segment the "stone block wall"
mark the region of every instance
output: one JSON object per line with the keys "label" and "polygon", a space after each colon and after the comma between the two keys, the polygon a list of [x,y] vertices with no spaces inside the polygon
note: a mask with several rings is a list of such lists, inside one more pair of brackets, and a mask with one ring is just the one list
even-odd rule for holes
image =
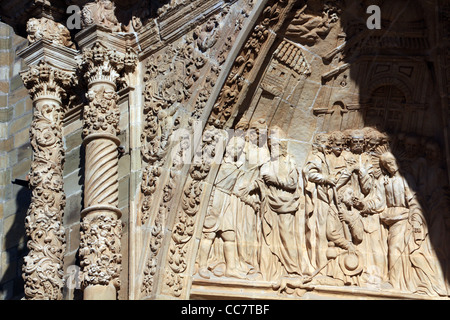
{"label": "stone block wall", "polygon": [[32,102],[28,95],[27,91],[24,87],[19,72],[26,67],[22,60],[15,54],[27,45],[27,40],[16,35],[11,27],[0,22],[0,240],[0,300],[21,298],[23,294],[23,282],[21,274],[23,259],[27,252],[25,229],[25,218],[30,200],[30,192],[27,187],[11,183],[16,179],[25,180],[31,166],[32,151],[29,139],[29,129],[32,119]]}

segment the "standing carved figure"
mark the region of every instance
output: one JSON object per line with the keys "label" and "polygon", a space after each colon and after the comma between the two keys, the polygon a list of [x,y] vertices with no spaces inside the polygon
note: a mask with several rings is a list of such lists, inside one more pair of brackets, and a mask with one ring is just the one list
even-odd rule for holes
{"label": "standing carved figure", "polygon": [[373,198],[358,202],[357,206],[363,213],[376,212],[380,214],[381,221],[385,224],[388,230],[387,244],[388,248],[388,268],[389,283],[397,290],[432,295],[446,295],[442,274],[436,260],[433,256],[429,240],[427,224],[418,201],[405,179],[399,172],[399,168],[393,153],[385,152],[380,157],[380,164],[386,172],[385,176],[376,186],[377,191]]}
{"label": "standing carved figure", "polygon": [[281,129],[277,127],[272,127],[268,138],[271,160],[262,165],[259,179],[255,180],[249,189],[259,189],[261,198],[261,223],[260,258],[259,262],[263,279],[268,280],[278,279],[284,276],[296,277],[301,275],[298,250],[299,246],[296,240],[297,236],[296,229],[297,224],[295,219],[300,203],[300,197],[298,185],[298,173],[295,161],[287,152],[287,142]]}
{"label": "standing carved figure", "polygon": [[241,200],[240,206],[238,211],[239,219],[239,224],[236,231],[237,240],[239,244],[238,253],[240,260],[249,267],[248,276],[252,278],[260,278],[261,274],[259,267],[259,258],[260,254],[259,250],[260,236],[261,232],[260,229],[261,223],[259,214],[260,202],[259,196],[255,190],[248,192],[248,186],[258,179],[261,166],[270,160],[270,154],[267,145],[267,125],[264,119],[257,119],[250,122],[249,129],[247,133],[246,142],[244,150],[245,158],[245,162],[243,168],[244,173],[239,179],[236,186],[236,191]]}
{"label": "standing carved figure", "polygon": [[332,177],[329,164],[326,156],[329,152],[329,134],[319,133],[315,138],[312,152],[307,160],[303,169],[304,189],[305,194],[306,234],[306,247],[310,264],[309,271],[305,265],[305,272],[310,273],[327,263],[326,253],[328,246],[328,242],[326,238],[326,221],[328,212],[332,199],[332,189],[336,184],[334,177]]}
{"label": "standing carved figure", "polygon": [[236,242],[236,227],[239,223],[237,213],[239,210],[240,200],[236,194],[236,184],[242,173],[242,167],[244,163],[244,156],[243,151],[245,144],[244,131],[248,125],[247,121],[242,121],[236,126],[237,134],[231,138],[226,148],[226,152],[215,182],[215,189],[211,206],[209,206],[209,211],[204,223],[202,239],[201,238],[199,253],[199,275],[204,278],[210,278],[210,270],[221,263],[221,257],[214,256],[212,260],[216,260],[212,266],[208,266],[208,262],[213,244],[217,238],[221,238],[222,250],[225,261],[225,270],[223,274],[227,277],[244,278],[246,274],[238,269],[237,245],[242,245]]}

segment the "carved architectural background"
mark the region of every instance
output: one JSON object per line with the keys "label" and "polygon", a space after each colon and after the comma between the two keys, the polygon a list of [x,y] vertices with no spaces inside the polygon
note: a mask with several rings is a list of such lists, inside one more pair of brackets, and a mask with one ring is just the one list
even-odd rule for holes
{"label": "carved architectural background", "polygon": [[[448,299],[450,270],[449,217],[448,68],[448,5],[443,1],[376,1],[381,10],[381,29],[367,28],[367,1],[326,0],[175,0],[77,1],[81,29],[68,29],[64,25],[69,17],[64,0],[21,0],[22,8],[0,3],[0,16],[28,44],[18,54],[23,60],[21,80],[33,104],[30,126],[31,169],[27,180],[15,180],[31,188],[31,201],[25,223],[29,251],[23,261],[24,295],[27,299],[183,299],[238,298],[289,299],[348,298],[379,299]],[[18,125],[13,118],[5,130]]]}

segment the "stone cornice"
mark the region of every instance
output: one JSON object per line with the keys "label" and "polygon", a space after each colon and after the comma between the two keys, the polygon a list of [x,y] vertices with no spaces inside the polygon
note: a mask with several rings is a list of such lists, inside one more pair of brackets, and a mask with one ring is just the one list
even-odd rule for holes
{"label": "stone cornice", "polygon": [[50,64],[60,69],[69,71],[70,70],[76,70],[77,64],[74,58],[78,53],[78,51],[74,49],[62,46],[54,45],[50,40],[42,39],[31,44],[16,54],[20,57],[23,58],[25,63],[30,66],[31,65],[37,65],[39,62],[44,60]]}

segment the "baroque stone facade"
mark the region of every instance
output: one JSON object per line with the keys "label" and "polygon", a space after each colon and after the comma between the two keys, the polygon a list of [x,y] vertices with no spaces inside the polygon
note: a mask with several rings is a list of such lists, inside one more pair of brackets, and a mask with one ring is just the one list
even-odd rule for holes
{"label": "baroque stone facade", "polygon": [[[234,298],[269,299],[448,299],[450,295],[450,233],[448,112],[449,8],[445,1],[397,1],[293,0],[73,1],[79,10],[70,16],[63,1],[20,0],[23,8],[0,4],[1,27],[24,44],[13,53],[22,63],[15,74],[22,99],[27,99],[30,113],[28,122],[23,122],[30,151],[20,171],[12,156],[15,148],[6,148],[8,140],[16,141],[18,119],[7,117],[1,122],[2,164],[2,209],[13,200],[26,197],[29,201],[17,204],[18,212],[25,212],[21,239],[12,242],[3,230],[2,271],[3,298],[65,300],[219,299]],[[6,273],[13,255],[21,277],[17,278]],[[5,110],[18,99],[6,88]],[[381,16],[373,18],[366,8],[376,4]],[[370,27],[369,18],[379,19],[379,28]],[[11,214],[1,216],[4,229]],[[14,73],[1,78],[14,80]]]}

